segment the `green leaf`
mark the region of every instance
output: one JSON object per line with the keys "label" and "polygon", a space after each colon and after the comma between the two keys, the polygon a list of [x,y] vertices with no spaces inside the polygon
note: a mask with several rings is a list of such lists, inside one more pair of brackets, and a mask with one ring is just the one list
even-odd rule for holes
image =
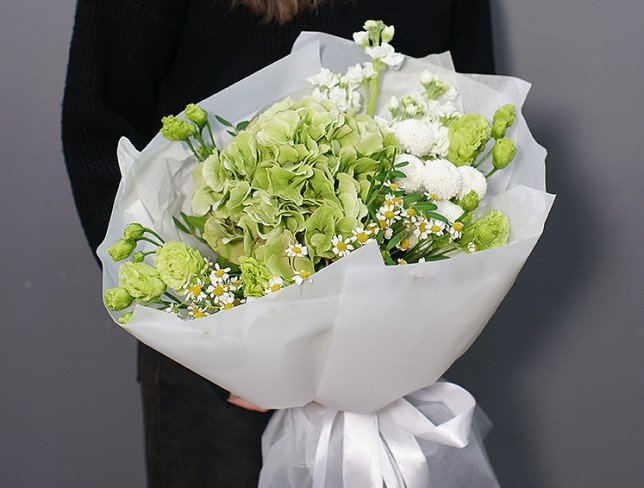
{"label": "green leaf", "polygon": [[193,228],[197,228],[201,234],[204,230],[205,223],[209,215],[205,215],[203,216],[188,216],[184,217],[187,223]]}
{"label": "green leaf", "polygon": [[233,137],[237,136],[237,133],[230,130],[225,131]]}
{"label": "green leaf", "polygon": [[399,163],[394,165],[395,168],[401,168],[409,165],[409,162],[407,161],[403,161]]}
{"label": "green leaf", "polygon": [[234,128],[233,124],[218,115],[215,115],[215,117],[223,126]]}
{"label": "green leaf", "polygon": [[427,218],[431,218],[442,221],[443,222],[447,224],[449,224],[449,222],[447,218],[437,213],[433,212],[426,212],[425,214]]}
{"label": "green leaf", "polygon": [[437,209],[437,206],[431,202],[423,201],[425,202],[420,202],[415,204],[413,207],[418,211],[422,213],[425,213]]}
{"label": "green leaf", "polygon": [[408,205],[412,204],[422,199],[423,197],[422,195],[414,193],[409,193],[411,194],[406,194],[403,198],[404,203]]}
{"label": "green leaf", "polygon": [[238,132],[243,130],[248,126],[250,122],[248,121],[240,121],[235,127],[236,131],[238,131]]}
{"label": "green leaf", "polygon": [[175,225],[179,230],[187,234],[189,234],[191,233],[177,218],[173,216],[172,218]]}
{"label": "green leaf", "polygon": [[390,179],[393,178],[406,178],[406,176],[404,172],[394,170],[389,173]]}
{"label": "green leaf", "polygon": [[392,249],[401,241],[403,237],[403,233],[398,233],[391,237],[393,238],[389,240],[389,241],[386,248],[388,251]]}

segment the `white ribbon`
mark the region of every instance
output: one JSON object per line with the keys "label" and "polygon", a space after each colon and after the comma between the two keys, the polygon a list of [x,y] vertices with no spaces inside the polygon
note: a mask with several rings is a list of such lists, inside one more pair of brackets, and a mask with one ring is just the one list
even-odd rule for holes
{"label": "white ribbon", "polygon": [[408,399],[420,402],[441,402],[453,413],[453,418],[441,424],[435,424],[403,397],[374,414],[367,415],[330,410],[326,413],[317,446],[313,477],[313,488],[325,488],[329,445],[334,422],[339,415],[343,415],[343,488],[382,488],[384,483],[387,488],[431,488],[430,475],[425,456],[417,440],[419,438],[460,449],[467,446],[471,427],[472,417],[476,403],[471,394],[459,386],[445,382],[438,382],[433,385],[409,395]]}

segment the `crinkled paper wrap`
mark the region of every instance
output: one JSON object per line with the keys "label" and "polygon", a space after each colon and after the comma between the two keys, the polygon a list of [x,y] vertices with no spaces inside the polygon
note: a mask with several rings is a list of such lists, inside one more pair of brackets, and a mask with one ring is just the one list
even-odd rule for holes
{"label": "crinkled paper wrap", "polygon": [[[122,326],[141,341],[215,383],[266,409],[303,406],[312,401],[334,409],[360,413],[374,413],[397,399],[435,382],[477,337],[510,288],[539,237],[554,197],[545,192],[545,150],[535,142],[521,113],[508,133],[518,144],[517,160],[493,178],[483,206],[505,212],[511,221],[510,245],[442,261],[400,266],[385,266],[376,245],[367,245],[316,274],[301,286],[295,285],[227,311],[198,320],[183,321],[168,313],[137,305],[130,323]],[[171,218],[181,210],[190,213],[194,158],[180,143],[166,142],[159,135],[139,154],[125,138],[119,144],[118,155],[122,176],[106,238],[98,251],[104,267],[103,289],[117,285],[119,264],[110,259],[105,249],[121,235],[124,225],[136,221],[154,229],[168,239],[183,240],[213,257],[212,252],[176,229]],[[349,41],[323,34],[304,32],[296,42],[292,54],[200,103],[205,109],[233,121],[246,119],[287,95],[300,96],[311,91],[304,80],[324,66],[339,71],[365,59],[364,53]],[[419,59],[407,58],[400,72],[387,72],[383,79],[380,106],[391,96],[419,88],[412,76],[427,68],[450,81],[458,88],[466,112],[480,112],[491,118],[496,108],[510,102],[521,108],[530,84],[511,77],[456,74],[448,53]],[[219,145],[227,143],[226,135],[219,131]]]}

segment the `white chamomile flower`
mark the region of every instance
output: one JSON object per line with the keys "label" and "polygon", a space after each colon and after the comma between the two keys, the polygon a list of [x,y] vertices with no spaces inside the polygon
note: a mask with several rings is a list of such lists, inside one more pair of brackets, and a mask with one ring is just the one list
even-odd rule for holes
{"label": "white chamomile flower", "polygon": [[360,32],[354,32],[352,37],[353,37],[354,42],[361,47],[365,48],[369,46],[369,36],[367,32],[363,31],[358,31]]}
{"label": "white chamomile flower", "polygon": [[383,42],[380,46],[372,47],[367,47],[365,50],[368,56],[375,60],[379,60],[380,61],[392,69],[398,69],[404,61],[404,56],[400,53],[395,52],[395,49],[389,43]]}
{"label": "white chamomile flower", "polygon": [[283,286],[283,280],[280,276],[276,276],[269,279],[268,285],[265,290],[266,294],[271,293],[279,291]]}
{"label": "white chamomile flower", "polygon": [[219,299],[219,304],[222,310],[225,310],[233,308],[235,299],[234,295],[231,293],[226,293]]}
{"label": "white chamomile flower", "polygon": [[398,259],[398,264],[401,265],[405,265],[409,263],[405,260],[401,258]]}
{"label": "white chamomile flower", "polygon": [[207,312],[205,309],[194,304],[192,304],[188,306],[188,315],[191,317],[195,319],[201,318],[209,314]]}
{"label": "white chamomile flower", "polygon": [[449,161],[444,159],[430,160],[425,162],[425,170],[423,178],[423,184],[425,189],[432,199],[437,200],[448,200],[454,197],[460,192],[462,185],[462,178],[456,166]]}
{"label": "white chamomile flower", "polygon": [[388,227],[384,230],[384,237],[386,240],[390,240],[393,236],[393,229]]}
{"label": "white chamomile flower", "polygon": [[476,246],[474,242],[473,241],[469,243],[468,243],[467,247],[469,252],[471,253],[476,252]]}
{"label": "white chamomile flower", "polygon": [[240,277],[236,276],[232,276],[228,282],[228,289],[231,290],[239,290],[241,287],[241,281]]}
{"label": "white chamomile flower", "polygon": [[231,268],[222,268],[218,263],[214,265],[214,270],[210,274],[211,282],[222,282],[226,281],[229,277],[229,273],[231,270]]}
{"label": "white chamomile flower", "polygon": [[400,143],[401,149],[407,153],[420,157],[430,153],[433,146],[433,139],[430,127],[425,123],[419,120],[413,119],[407,119],[393,125],[393,129],[397,139]]}
{"label": "white chamomile flower", "polygon": [[412,234],[410,234],[410,235],[400,240],[396,247],[402,251],[406,251],[412,248],[418,243],[418,239],[416,235]]}
{"label": "white chamomile flower", "polygon": [[302,284],[305,280],[310,279],[310,274],[306,271],[302,269],[302,270],[297,271],[295,275],[293,277],[294,282],[297,284]]}
{"label": "white chamomile flower", "polygon": [[352,233],[351,240],[361,245],[365,245],[373,240],[370,236],[372,235],[372,230],[366,229],[360,227],[353,230]]}
{"label": "white chamomile flower", "polygon": [[403,204],[402,198],[394,194],[389,193],[387,194],[386,194],[383,206],[388,206],[402,208],[402,202]]}
{"label": "white chamomile flower", "polygon": [[462,223],[458,221],[455,221],[450,225],[448,230],[450,235],[450,240],[455,240],[459,239],[462,235],[463,227],[464,227]]}
{"label": "white chamomile flower", "polygon": [[400,189],[399,185],[388,180],[389,181],[384,182],[383,185],[384,186],[392,190],[393,191],[397,191]]}
{"label": "white chamomile flower", "polygon": [[474,191],[478,194],[479,201],[483,199],[487,192],[487,180],[483,174],[478,170],[468,165],[457,167],[462,179],[462,186],[458,196],[459,200],[463,198],[472,191]]}
{"label": "white chamomile flower", "polygon": [[170,313],[179,314],[179,304],[177,303],[170,303],[167,308],[164,309],[164,311]]}
{"label": "white chamomile flower", "polygon": [[303,257],[308,255],[308,251],[307,247],[298,243],[290,245],[287,249],[286,253],[288,257]]}
{"label": "white chamomile flower", "polygon": [[186,289],[185,294],[187,299],[193,301],[198,302],[202,301],[206,299],[206,295],[203,290],[203,282],[198,278],[195,283],[189,285]]}
{"label": "white chamomile flower", "polygon": [[221,298],[227,291],[228,286],[222,282],[214,282],[206,289],[206,293],[217,303]]}
{"label": "white chamomile flower", "polygon": [[419,258],[417,262],[420,263],[425,263],[426,261],[427,260],[423,257]]}
{"label": "white chamomile flower", "polygon": [[206,266],[206,267],[211,268],[213,267],[213,262],[206,257],[203,257],[204,262]]}
{"label": "white chamomile flower", "polygon": [[414,235],[420,240],[426,239],[431,234],[429,221],[423,217],[417,217],[414,221],[415,226],[413,232]]}
{"label": "white chamomile flower", "polygon": [[395,222],[401,219],[401,214],[400,209],[394,206],[384,205],[376,212],[376,217],[379,221],[384,220],[387,226],[391,225]]}
{"label": "white chamomile flower", "polygon": [[464,210],[459,206],[450,201],[446,200],[440,200],[435,202],[437,206],[436,212],[441,215],[445,217],[448,221],[453,222],[457,221],[463,214]]}
{"label": "white chamomile flower", "polygon": [[445,227],[445,223],[442,221],[435,219],[430,219],[429,222],[429,231],[433,234],[437,236],[442,236],[444,232]]}
{"label": "white chamomile flower", "polygon": [[337,235],[331,239],[333,246],[333,251],[338,257],[343,257],[347,255],[354,250],[353,246],[350,242],[350,238],[344,239],[341,235]]}

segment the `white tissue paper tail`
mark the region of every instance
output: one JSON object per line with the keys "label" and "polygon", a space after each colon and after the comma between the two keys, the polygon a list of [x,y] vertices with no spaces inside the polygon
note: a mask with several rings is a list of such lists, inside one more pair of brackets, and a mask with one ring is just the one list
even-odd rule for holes
{"label": "white tissue paper tail", "polygon": [[[545,192],[545,150],[535,142],[520,111],[530,84],[512,77],[455,74],[449,53],[419,59],[407,58],[400,72],[387,72],[383,79],[380,105],[390,97],[418,88],[409,76],[428,69],[457,86],[466,112],[479,112],[491,118],[496,108],[509,102],[517,106],[517,120],[508,134],[517,140],[518,152],[514,163],[494,177],[482,206],[497,209],[509,215],[512,241],[506,246],[435,262],[398,266],[385,266],[376,245],[367,245],[319,272],[301,286],[293,285],[220,314],[186,322],[171,314],[139,306],[124,328],[144,343],[230,391],[264,408],[302,407],[313,401],[332,409],[363,414],[374,413],[402,397],[434,383],[474,341],[505,296],[541,234],[554,197]],[[181,210],[191,214],[192,169],[197,161],[183,146],[158,136],[139,154],[125,138],[119,144],[118,155],[122,176],[107,234],[97,253],[103,262],[103,288],[117,286],[119,263],[114,263],[106,252],[129,222],[140,222],[167,238],[184,241],[212,258],[214,253],[189,236],[179,233],[171,218]],[[367,58],[353,43],[326,34],[305,33],[296,41],[292,54],[199,103],[207,110],[233,121],[247,119],[286,96],[300,97],[312,91],[304,80],[324,66],[339,71]],[[222,129],[218,134],[220,146],[228,141]]]}

